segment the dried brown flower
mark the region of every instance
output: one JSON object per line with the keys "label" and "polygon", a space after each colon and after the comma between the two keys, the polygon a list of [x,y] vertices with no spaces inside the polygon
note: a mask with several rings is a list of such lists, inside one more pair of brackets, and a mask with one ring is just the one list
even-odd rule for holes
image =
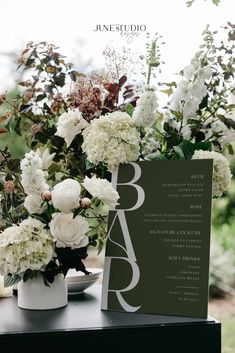
{"label": "dried brown flower", "polygon": [[7,180],[9,181],[5,181],[4,186],[4,190],[7,194],[11,194],[13,193],[15,188],[14,186],[14,182],[11,180]]}
{"label": "dried brown flower", "polygon": [[63,97],[61,93],[57,93],[56,95],[51,97],[52,100],[51,109],[54,114],[60,113],[59,112],[63,104]]}
{"label": "dried brown flower", "polygon": [[32,127],[32,134],[34,135],[42,130],[43,125],[41,124],[43,123],[38,123],[40,124],[33,124]]}
{"label": "dried brown flower", "polygon": [[30,89],[28,90],[26,90],[23,95],[24,102],[26,103],[30,101],[34,94],[34,91]]}
{"label": "dried brown flower", "polygon": [[0,94],[0,104],[4,103],[6,100],[6,94],[2,94],[1,96]]}
{"label": "dried brown flower", "polygon": [[103,85],[103,78],[96,75],[91,75],[93,76],[79,78],[74,91],[70,97],[70,108],[79,108],[83,115],[84,119],[89,121],[96,117],[100,114],[102,108],[101,89]]}

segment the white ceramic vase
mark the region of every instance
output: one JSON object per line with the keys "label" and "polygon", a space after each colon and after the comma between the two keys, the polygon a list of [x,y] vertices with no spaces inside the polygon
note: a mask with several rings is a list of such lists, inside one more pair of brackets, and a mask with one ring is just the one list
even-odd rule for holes
{"label": "white ceramic vase", "polygon": [[25,282],[22,281],[18,283],[18,305],[20,308],[32,310],[47,310],[60,308],[66,306],[68,301],[67,296],[67,285],[66,281],[62,275],[57,275],[54,280],[50,287],[45,286],[42,275],[38,274],[38,276],[31,279]]}

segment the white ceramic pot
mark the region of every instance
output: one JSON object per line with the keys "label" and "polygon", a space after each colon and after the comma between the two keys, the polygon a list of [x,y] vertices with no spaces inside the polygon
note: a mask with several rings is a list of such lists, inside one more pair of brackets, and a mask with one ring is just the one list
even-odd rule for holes
{"label": "white ceramic pot", "polygon": [[39,273],[38,276],[31,279],[25,282],[22,281],[18,283],[18,305],[20,308],[32,310],[46,310],[59,308],[63,307],[67,305],[67,285],[66,281],[62,275],[57,275],[53,283],[49,287],[45,286],[42,276]]}

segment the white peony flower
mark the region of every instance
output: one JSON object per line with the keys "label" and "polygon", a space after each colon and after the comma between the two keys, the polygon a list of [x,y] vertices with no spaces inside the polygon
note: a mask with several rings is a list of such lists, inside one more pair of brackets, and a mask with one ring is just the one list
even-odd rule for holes
{"label": "white peony flower", "polygon": [[212,193],[214,197],[217,197],[222,195],[230,187],[232,175],[230,171],[229,163],[228,159],[223,156],[222,154],[212,151],[195,150],[194,155],[193,154],[192,159],[213,159],[213,188]]}
{"label": "white peony flower", "polygon": [[49,168],[52,163],[54,156],[55,158],[56,153],[52,153],[52,154],[49,153],[49,149],[47,148],[43,151],[41,151],[38,147],[37,152],[37,153],[42,160],[42,169],[47,170]]}
{"label": "white peony flower", "polygon": [[134,110],[133,115],[132,117],[136,126],[141,127],[146,127],[151,125],[155,122],[157,118],[157,114],[156,110],[158,105],[157,104],[157,98],[155,93],[153,89],[147,87],[145,91],[141,94],[139,99],[137,100],[137,104]]}
{"label": "white peony flower", "polygon": [[79,205],[81,188],[79,183],[76,181],[72,179],[65,179],[65,180],[61,182],[56,185],[55,186],[51,193],[51,198],[53,206],[61,211],[65,213],[69,213],[74,208],[78,207]]}
{"label": "white peony flower", "polygon": [[59,249],[59,247],[69,247],[75,249],[87,246],[89,242],[88,236],[86,234],[89,229],[89,225],[85,218],[79,215],[74,218],[72,213],[55,213],[52,220],[50,224],[50,230],[52,235],[56,241],[56,245]]}
{"label": "white peony flower", "polygon": [[88,159],[91,163],[97,164],[101,162],[106,163],[110,171],[114,170],[122,163],[127,163],[131,161],[135,161],[139,156],[140,142],[140,135],[135,126],[132,118],[126,113],[117,111],[100,117],[99,119],[94,119],[90,124],[83,132],[84,142],[82,146],[83,151],[86,152]]}
{"label": "white peony flower", "polygon": [[57,124],[57,130],[56,135],[61,137],[65,139],[67,146],[68,147],[69,147],[76,135],[80,134],[82,130],[88,126],[89,124],[82,116],[81,112],[77,110],[73,111],[72,110],[62,114],[59,118]]}
{"label": "white peony flower", "polygon": [[92,178],[88,178],[86,175],[84,182],[82,184],[89,193],[94,197],[96,197],[107,205],[114,209],[117,204],[117,200],[119,199],[119,195],[117,191],[112,187],[112,184],[105,179],[101,179],[94,176]]}
{"label": "white peony flower", "polygon": [[4,276],[8,274],[22,274],[27,269],[43,271],[54,255],[54,250],[55,248],[53,239],[48,231],[44,227],[45,225],[38,220],[32,218],[28,218],[22,222],[19,226],[14,226],[7,228],[4,232],[0,234],[0,274]]}

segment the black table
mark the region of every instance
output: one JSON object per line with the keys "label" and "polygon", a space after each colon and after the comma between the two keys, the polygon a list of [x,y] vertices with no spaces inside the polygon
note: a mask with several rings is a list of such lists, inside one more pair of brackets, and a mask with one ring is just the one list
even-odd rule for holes
{"label": "black table", "polygon": [[0,353],[81,353],[155,353],[221,353],[221,324],[210,316],[206,319],[200,319],[170,316],[137,314],[101,311],[100,306],[101,285],[92,286],[86,293],[70,297],[68,307],[49,311],[30,311],[21,309],[17,307],[16,297],[0,300]]}

